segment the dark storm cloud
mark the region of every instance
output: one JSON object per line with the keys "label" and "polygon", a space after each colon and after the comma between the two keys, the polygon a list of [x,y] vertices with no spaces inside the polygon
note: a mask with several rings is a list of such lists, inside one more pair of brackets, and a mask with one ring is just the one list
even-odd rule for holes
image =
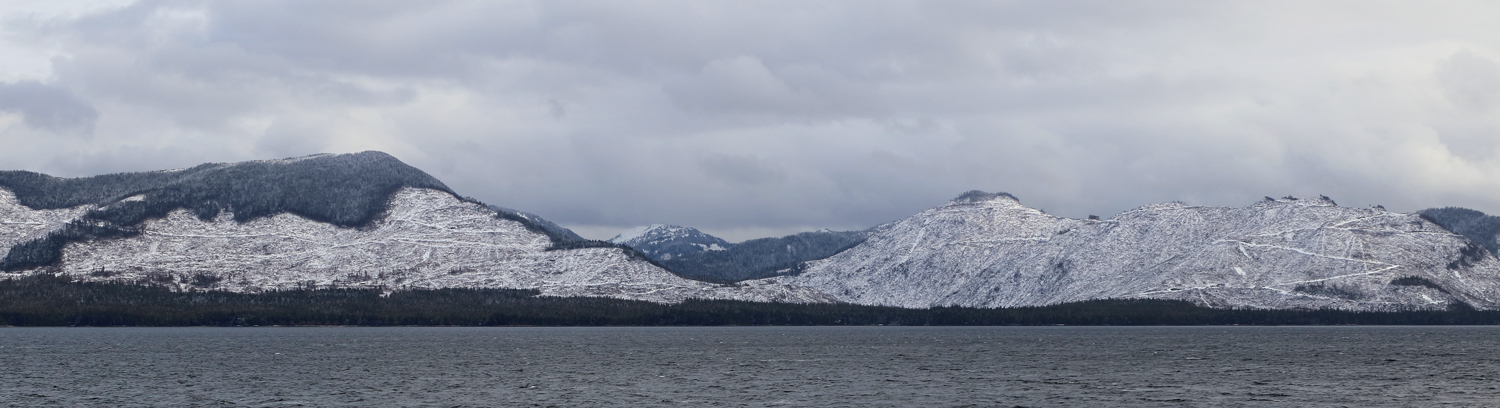
{"label": "dark storm cloud", "polygon": [[[1402,211],[1455,204],[1500,213],[1500,35],[1486,16],[1498,11],[1490,3],[1268,2],[1253,3],[1016,1],[482,2],[139,1],[70,13],[1,13],[0,57],[46,55],[46,75],[1,72],[6,86],[44,86],[53,103],[1,101],[25,126],[0,127],[8,166],[71,175],[190,166],[198,163],[377,149],[429,171],[465,195],[539,214],[598,238],[635,225],[662,222],[696,226],[735,240],[819,228],[860,228],[910,215],[971,189],[1009,192],[1056,215],[1109,215],[1146,203],[1177,200],[1206,205],[1245,205],[1263,196],[1329,194],[1345,205],[1381,204]],[[95,128],[90,139],[51,137],[59,129],[82,123]]]}

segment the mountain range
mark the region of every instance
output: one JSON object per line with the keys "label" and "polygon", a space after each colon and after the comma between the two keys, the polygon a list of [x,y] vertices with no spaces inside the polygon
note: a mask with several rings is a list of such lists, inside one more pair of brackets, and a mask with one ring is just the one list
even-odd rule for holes
{"label": "mountain range", "polygon": [[591,296],[673,303],[692,298],[802,303],[845,303],[921,308],[940,306],[1025,307],[1103,299],[1171,299],[1219,308],[1334,309],[1361,311],[1500,309],[1499,218],[1460,208],[1438,208],[1407,214],[1371,208],[1343,208],[1326,197],[1266,199],[1243,207],[1206,207],[1175,203],[1149,204],[1106,219],[1057,217],[1024,205],[1011,194],[974,191],[905,219],[860,231],[820,231],[731,243],[686,226],[654,225],[626,231],[608,241],[588,240],[537,215],[464,198],[433,177],[381,152],[365,152],[237,163],[214,163],[183,169],[63,179],[26,171],[0,171],[0,266],[9,278],[51,273],[76,280],[159,286],[181,291],[259,292],[292,289],[375,288],[390,291],[425,288],[533,288],[545,296]]}

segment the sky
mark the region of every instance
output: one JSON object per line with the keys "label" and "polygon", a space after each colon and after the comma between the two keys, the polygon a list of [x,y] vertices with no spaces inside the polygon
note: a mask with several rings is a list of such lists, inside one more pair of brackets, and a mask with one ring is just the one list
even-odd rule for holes
{"label": "sky", "polygon": [[787,1],[6,1],[0,1],[0,167],[68,177],[330,153],[382,150],[439,178],[464,196],[541,215],[591,238],[605,239],[626,228],[655,223],[685,225],[734,241],[820,229],[853,230],[901,219],[974,189],[1015,194],[1024,204],[1066,217],[1109,216],[1146,204],[1176,200],[1195,205],[1246,206],[1266,196],[1329,196],[1345,207],[1383,206],[1395,212],[1454,205],[1500,214],[1500,23],[1500,2],[1486,1]]}

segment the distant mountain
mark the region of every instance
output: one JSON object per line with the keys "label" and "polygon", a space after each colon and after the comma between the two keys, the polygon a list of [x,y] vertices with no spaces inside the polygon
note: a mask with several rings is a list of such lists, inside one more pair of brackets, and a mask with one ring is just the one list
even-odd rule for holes
{"label": "distant mountain", "polygon": [[682,277],[711,282],[734,282],[800,273],[802,262],[826,258],[862,242],[870,232],[864,231],[823,231],[807,232],[776,238],[761,238],[734,244],[721,251],[701,251],[659,261],[665,267]]}
{"label": "distant mountain", "polygon": [[498,211],[476,201],[459,197],[436,179],[381,152],[366,152],[225,164],[207,164],[183,170],[115,174],[81,178],[59,178],[31,172],[0,172],[0,249],[5,250],[3,278],[55,273],[76,280],[161,286],[180,291],[209,290],[248,292],[302,288],[374,288],[394,291],[421,288],[484,288],[535,289],[548,296],[598,296],[672,303],[690,298],[823,303],[831,299],[815,291],[769,283],[732,287],[679,278],[626,247],[599,241],[574,240],[576,234],[532,215],[516,211]]}
{"label": "distant mountain", "polygon": [[665,261],[691,254],[706,251],[722,251],[731,246],[728,242],[690,227],[660,224],[655,224],[647,226],[634,228],[623,232],[608,240],[608,242],[625,245],[635,249],[656,261]]}
{"label": "distant mountain", "polygon": [[[771,278],[766,281],[813,288],[849,303],[921,308],[936,306],[1002,307],[1034,306],[1101,299],[1173,299],[1219,308],[1386,310],[1437,310],[1466,307],[1500,309],[1500,261],[1483,246],[1415,214],[1392,213],[1380,208],[1342,208],[1326,197],[1269,199],[1241,208],[1205,207],[1174,203],[1154,204],[1127,211],[1107,220],[1060,218],[1023,205],[1010,194],[974,192],[877,230],[861,244],[830,257],[809,263],[801,275]],[[1464,231],[1489,231],[1485,219],[1468,217],[1476,227],[1451,227]],[[1445,221],[1457,217],[1441,211],[1427,216]]]}
{"label": "distant mountain", "polygon": [[729,283],[799,273],[799,263],[825,258],[859,243],[869,234],[865,231],[836,232],[827,230],[801,233],[778,238],[763,238],[732,244],[692,228],[673,225],[656,224],[624,231],[608,242],[626,245],[639,251],[674,273],[685,278],[716,283]]}

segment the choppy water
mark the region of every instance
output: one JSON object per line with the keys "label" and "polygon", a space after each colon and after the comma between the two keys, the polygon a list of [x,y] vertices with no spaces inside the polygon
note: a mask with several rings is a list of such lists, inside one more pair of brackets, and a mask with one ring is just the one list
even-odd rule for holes
{"label": "choppy water", "polygon": [[1500,327],[1087,327],[915,328],[902,327],[741,328],[0,328],[0,403],[9,406],[918,406],[1494,406],[1500,399]]}

